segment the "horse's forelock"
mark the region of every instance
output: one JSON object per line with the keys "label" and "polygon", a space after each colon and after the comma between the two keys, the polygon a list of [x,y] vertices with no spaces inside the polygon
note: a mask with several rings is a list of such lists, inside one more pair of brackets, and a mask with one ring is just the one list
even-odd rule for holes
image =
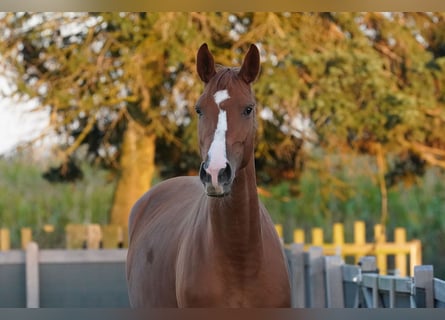
{"label": "horse's forelock", "polygon": [[238,75],[240,68],[238,67],[227,67],[220,65],[216,65],[216,74],[213,78],[208,84],[206,89],[209,90],[209,94],[212,96],[217,91],[228,89],[235,87],[246,86],[246,88],[250,88],[250,86],[241,80]]}

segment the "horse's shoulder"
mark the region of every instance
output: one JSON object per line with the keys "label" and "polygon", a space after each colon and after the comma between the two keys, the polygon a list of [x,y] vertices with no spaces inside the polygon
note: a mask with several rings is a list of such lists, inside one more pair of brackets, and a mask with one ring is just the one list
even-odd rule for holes
{"label": "horse's shoulder", "polygon": [[178,203],[184,203],[192,199],[199,194],[203,192],[203,187],[198,177],[194,176],[180,176],[165,180],[155,185],[141,196],[135,203],[130,212],[129,225],[131,228],[141,217],[148,218],[152,215],[156,215],[159,210],[166,211],[162,209]]}

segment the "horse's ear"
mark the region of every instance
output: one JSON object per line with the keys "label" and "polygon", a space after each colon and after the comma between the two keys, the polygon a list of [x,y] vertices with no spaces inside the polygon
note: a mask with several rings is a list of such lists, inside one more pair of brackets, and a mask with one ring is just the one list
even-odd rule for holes
{"label": "horse's ear", "polygon": [[254,81],[257,77],[259,73],[260,69],[260,57],[258,49],[255,45],[252,44],[244,59],[242,66],[239,72],[239,76],[248,84]]}
{"label": "horse's ear", "polygon": [[197,71],[199,76],[203,82],[208,83],[210,80],[216,73],[214,60],[212,55],[208,49],[207,43],[203,43],[205,44],[202,44],[198,51],[197,56]]}

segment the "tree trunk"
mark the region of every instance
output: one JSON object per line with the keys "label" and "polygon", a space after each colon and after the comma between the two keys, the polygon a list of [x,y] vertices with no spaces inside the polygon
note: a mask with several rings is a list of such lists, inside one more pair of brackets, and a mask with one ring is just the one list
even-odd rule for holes
{"label": "tree trunk", "polygon": [[386,182],[385,177],[386,170],[385,155],[381,144],[377,143],[375,146],[376,156],[378,171],[378,175],[379,185],[381,197],[381,220],[380,222],[382,226],[382,232],[383,234],[385,229],[388,221],[388,194]]}
{"label": "tree trunk", "polygon": [[133,121],[130,121],[125,132],[121,151],[120,166],[120,176],[115,190],[112,209],[111,210],[111,224],[115,224],[124,226],[128,226],[128,220],[131,208],[140,196],[150,188],[155,169],[155,143],[156,137],[154,133],[147,134],[142,127]]}

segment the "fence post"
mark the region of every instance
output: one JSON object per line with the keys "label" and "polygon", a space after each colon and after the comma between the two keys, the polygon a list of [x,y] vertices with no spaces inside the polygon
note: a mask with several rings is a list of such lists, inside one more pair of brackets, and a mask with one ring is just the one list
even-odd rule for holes
{"label": "fence post", "polygon": [[379,271],[376,266],[376,258],[373,256],[364,256],[363,258],[362,256],[359,262],[360,263],[358,263],[363,274],[364,273],[379,273]]}
{"label": "fence post", "polygon": [[304,229],[295,229],[293,234],[294,242],[295,243],[305,243],[305,234]]}
{"label": "fence post", "polygon": [[3,228],[1,228],[0,231],[0,251],[5,251],[10,250],[10,233],[9,229]]}
{"label": "fence post", "polygon": [[421,265],[422,263],[422,248],[421,241],[417,239],[410,241],[410,274],[414,275],[414,270],[416,265]]}
{"label": "fence post", "polygon": [[123,227],[119,225],[104,225],[106,226],[102,226],[102,248],[107,249],[111,249],[122,248],[123,246],[124,240],[123,231]]}
{"label": "fence post", "polygon": [[323,246],[324,242],[323,229],[319,227],[315,227],[317,228],[312,228],[312,245],[315,246]]}
{"label": "fence post", "polygon": [[344,260],[345,256],[343,252],[343,247],[345,243],[344,238],[344,225],[341,223],[334,223],[333,228],[333,244],[335,245],[336,249],[336,253],[337,255],[341,255]]}
{"label": "fence post", "polygon": [[[363,256],[358,263],[361,270],[362,275],[361,290],[360,302],[358,303],[368,308],[378,308],[378,292],[377,287],[378,285],[377,278],[379,271],[376,265],[376,257],[372,256]],[[364,276],[367,274],[371,274],[371,277]]]}
{"label": "fence post", "polygon": [[[354,224],[354,245],[358,247],[363,246],[366,244],[366,234],[365,223],[362,221],[356,221]],[[360,258],[361,258],[362,254],[356,254],[355,257],[355,263],[358,263]]]}
{"label": "fence post", "polygon": [[324,308],[326,305],[325,301],[326,299],[324,271],[323,248],[318,246],[314,246],[309,248],[308,257],[308,282],[309,287],[308,302],[308,307],[315,308]]}
{"label": "fence post", "polygon": [[301,243],[292,243],[289,248],[290,256],[291,256],[290,263],[290,273],[292,296],[291,294],[293,308],[304,308],[306,305],[306,286],[304,272],[304,245]]}
{"label": "fence post", "polygon": [[87,248],[90,249],[99,249],[100,247],[102,237],[102,233],[101,228],[99,224],[88,224],[87,227]]}
{"label": "fence post", "polygon": [[85,231],[86,226],[85,225],[77,224],[67,224],[65,228],[66,240],[66,248],[69,249],[80,249],[84,247],[85,246],[86,247],[85,237],[86,229]]}
{"label": "fence post", "polygon": [[395,278],[392,277],[390,278],[389,279],[390,286],[389,291],[389,308],[395,308],[396,302],[396,297],[395,299],[396,291],[396,285]]}
{"label": "fence post", "polygon": [[68,249],[78,249],[82,248],[95,249],[99,249],[102,237],[102,233],[100,225],[96,224],[89,224],[85,225],[81,224],[68,224],[66,227],[66,245]]}
{"label": "fence post", "polygon": [[361,289],[362,295],[362,302],[366,308],[378,308],[379,306],[378,293],[378,274],[363,274],[362,277]]}
{"label": "fence post", "polygon": [[344,307],[349,308],[359,308],[360,302],[361,294],[360,296],[361,271],[359,266],[345,264],[341,266],[342,272],[343,285],[344,297]]}
{"label": "fence post", "polygon": [[39,308],[39,257],[38,245],[34,242],[29,242],[26,247],[26,304],[27,308]]}
{"label": "fence post", "polygon": [[434,271],[432,265],[422,265],[420,266],[415,266],[414,269],[415,298],[417,308],[434,308],[434,294],[433,289]]}
{"label": "fence post", "polygon": [[[407,276],[407,255],[404,253],[397,253],[395,256],[395,268],[399,271],[399,275],[403,277]],[[400,227],[395,229],[394,234],[394,239],[396,244],[401,246],[406,245],[406,230]]]}
{"label": "fence post", "polygon": [[386,243],[386,237],[385,228],[384,226],[380,224],[376,224],[374,227],[374,236],[376,247],[376,253],[377,265],[379,270],[381,274],[387,274],[387,255],[384,253],[379,253],[379,249],[380,245]]}
{"label": "fence post", "polygon": [[326,285],[326,306],[329,308],[343,308],[345,305],[344,298],[343,285],[342,266],[344,263],[340,256],[324,256],[325,263]]}
{"label": "fence post", "polygon": [[32,232],[31,228],[27,227],[23,227],[25,228],[21,228],[21,246],[23,250],[26,250],[28,243],[30,243],[32,240]]}

